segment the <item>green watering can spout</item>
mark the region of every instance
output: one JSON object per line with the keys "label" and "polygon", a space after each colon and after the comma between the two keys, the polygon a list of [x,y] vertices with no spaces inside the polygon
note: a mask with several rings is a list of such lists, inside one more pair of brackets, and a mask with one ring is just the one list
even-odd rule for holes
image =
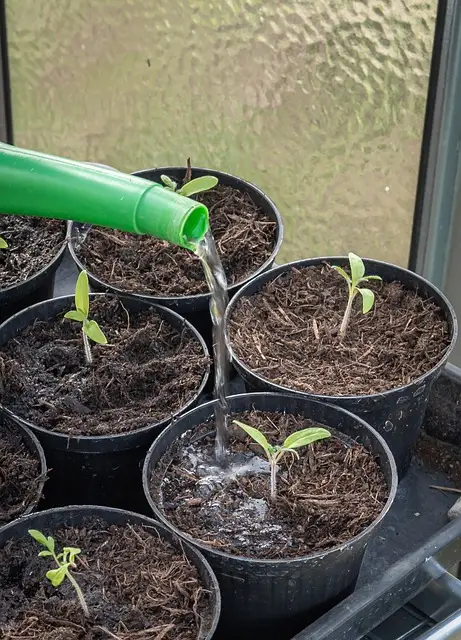
{"label": "green watering can spout", "polygon": [[107,168],[80,162],[76,162],[0,143],[0,211],[5,214],[35,216],[68,220],[102,226],[133,233],[150,235],[191,250],[205,235],[209,227],[208,210],[204,205],[167,189],[156,183]]}

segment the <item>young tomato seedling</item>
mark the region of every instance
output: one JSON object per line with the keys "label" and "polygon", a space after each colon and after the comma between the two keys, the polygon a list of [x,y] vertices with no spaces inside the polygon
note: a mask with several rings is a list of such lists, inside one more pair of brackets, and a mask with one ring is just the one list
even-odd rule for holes
{"label": "young tomato seedling", "polygon": [[93,360],[90,346],[88,338],[99,344],[107,344],[107,340],[104,334],[95,320],[89,320],[89,288],[87,272],[81,270],[76,284],[75,293],[75,304],[76,310],[72,310],[65,313],[64,317],[82,323],[82,333],[85,357],[88,364],[91,364]]}
{"label": "young tomato seedling", "polygon": [[361,258],[353,253],[348,254],[350,269],[350,276],[339,266],[332,267],[344,278],[347,284],[349,294],[347,304],[339,332],[342,339],[344,337],[349,323],[353,302],[357,294],[360,294],[362,298],[362,310],[363,314],[368,313],[373,307],[375,298],[372,290],[358,286],[371,280],[382,280],[381,276],[373,275],[365,276],[365,267]]}
{"label": "young tomato seedling", "polygon": [[31,529],[28,532],[34,540],[46,548],[38,554],[41,557],[52,557],[57,564],[57,568],[47,571],[46,576],[54,587],[59,587],[67,576],[76,593],[80,604],[86,617],[89,617],[89,611],[81,589],[74,577],[68,569],[76,569],[75,559],[77,555],[81,553],[81,549],[74,547],[64,547],[62,553],[56,554],[55,550],[55,541],[51,536],[45,537],[44,534],[37,530]]}
{"label": "young tomato seedling", "polygon": [[161,175],[160,178],[166,188],[179,194],[185,197],[189,197],[195,194],[212,189],[218,184],[218,179],[213,176],[204,176],[193,179],[191,179],[191,170],[190,157],[187,160],[187,169],[183,186],[179,188],[177,183],[166,175]]}
{"label": "young tomato seedling", "polygon": [[331,435],[329,431],[320,427],[307,428],[293,433],[287,437],[281,446],[269,444],[263,433],[257,429],[239,421],[233,420],[234,423],[245,431],[256,443],[260,445],[267,457],[270,465],[270,495],[272,500],[275,500],[277,494],[276,483],[277,463],[288,451],[299,460],[299,455],[295,449],[311,444],[319,440],[327,438]]}

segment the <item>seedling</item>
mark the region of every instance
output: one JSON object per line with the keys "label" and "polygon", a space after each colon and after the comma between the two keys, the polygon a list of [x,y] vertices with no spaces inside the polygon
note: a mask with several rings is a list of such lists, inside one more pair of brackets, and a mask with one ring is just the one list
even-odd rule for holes
{"label": "seedling", "polygon": [[353,302],[358,293],[362,298],[362,310],[363,314],[367,313],[374,307],[375,297],[373,291],[367,288],[360,287],[360,283],[365,283],[371,280],[382,280],[381,276],[373,275],[365,276],[365,267],[361,258],[352,252],[348,254],[350,269],[350,277],[340,266],[332,266],[346,281],[348,288],[349,295],[347,304],[340,328],[339,332],[342,339],[345,335],[349,323]]}
{"label": "seedling", "polygon": [[82,333],[85,357],[88,364],[92,364],[93,359],[88,338],[99,344],[107,344],[107,340],[104,334],[95,320],[89,320],[89,288],[87,272],[81,270],[76,284],[75,293],[75,304],[76,310],[72,310],[65,313],[64,317],[82,323]]}
{"label": "seedling", "polygon": [[270,444],[262,432],[257,429],[239,421],[233,420],[234,423],[245,431],[263,450],[268,459],[270,466],[270,495],[272,500],[276,500],[277,491],[276,484],[277,464],[282,457],[289,452],[299,460],[299,454],[295,449],[311,444],[319,440],[327,438],[331,435],[329,431],[321,427],[307,428],[293,433],[287,437],[281,446]]}
{"label": "seedling", "polygon": [[187,160],[187,169],[184,181],[183,186],[178,188],[178,184],[166,175],[161,175],[160,177],[166,189],[173,191],[185,197],[189,197],[195,194],[212,189],[218,184],[218,179],[213,176],[204,176],[193,179],[191,179],[191,170],[190,157]]}
{"label": "seedling", "polygon": [[8,244],[7,243],[4,239],[5,238],[0,237],[0,249],[4,249],[8,248]]}
{"label": "seedling", "polygon": [[54,587],[59,587],[67,576],[76,593],[80,604],[86,617],[89,617],[89,610],[82,591],[80,587],[69,569],[76,569],[75,559],[81,552],[81,548],[71,547],[63,547],[63,551],[57,555],[55,551],[55,540],[50,536],[46,537],[43,533],[34,529],[27,531],[34,540],[46,548],[38,554],[41,557],[52,557],[57,565],[57,569],[52,569],[46,572],[46,577]]}

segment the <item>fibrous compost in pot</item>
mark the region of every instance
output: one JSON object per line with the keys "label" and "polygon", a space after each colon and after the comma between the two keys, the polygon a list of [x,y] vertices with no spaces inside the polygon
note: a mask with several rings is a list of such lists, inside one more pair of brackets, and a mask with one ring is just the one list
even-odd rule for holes
{"label": "fibrous compost in pot", "polygon": [[67,435],[101,435],[127,433],[170,417],[195,396],[209,363],[200,344],[186,325],[181,331],[171,326],[153,309],[135,313],[128,311],[120,300],[109,295],[92,299],[90,312],[109,340],[107,345],[92,344],[93,365],[86,364],[83,350],[81,325],[60,316],[47,321],[38,321],[20,332],[4,346],[0,354],[2,391],[1,396],[4,405],[22,418],[38,426]]}
{"label": "fibrous compost in pot", "polygon": [[75,560],[76,568],[72,572],[82,592],[89,611],[89,617],[85,615],[68,578],[57,588],[51,585],[45,575],[48,570],[56,568],[54,558],[37,556],[42,549],[30,536],[9,540],[0,552],[0,634],[2,638],[25,638],[32,640],[148,640],[155,638],[166,640],[197,640],[202,620],[210,617],[210,604],[209,595],[194,565],[183,554],[161,538],[150,528],[136,524],[125,526],[109,525],[95,518],[87,518],[82,525],[43,531],[46,536],[51,535],[55,540],[56,552],[67,546],[77,547],[82,551]]}
{"label": "fibrous compost in pot", "polygon": [[[199,259],[191,252],[149,236],[141,236],[95,227],[90,230],[84,242],[76,245],[76,254],[87,270],[103,282],[122,290],[157,296],[181,296],[207,293],[207,286]],[[213,189],[195,196],[209,208],[210,225],[226,274],[228,285],[233,285],[245,279],[265,263],[273,251],[276,241],[276,224],[254,203],[249,195],[226,185],[219,185]]]}
{"label": "fibrous compost in pot", "polygon": [[[305,556],[317,551],[327,550],[349,540],[360,533],[373,522],[383,509],[388,496],[386,481],[378,463],[368,450],[340,433],[332,431],[331,437],[298,450],[300,460],[288,455],[279,461],[277,498],[271,501],[269,491],[269,466],[260,447],[235,425],[231,429],[230,452],[231,465],[226,469],[216,467],[214,474],[209,462],[213,456],[214,437],[213,426],[211,421],[185,433],[162,458],[151,477],[151,494],[168,521],[203,545],[232,554],[251,558],[274,559]],[[254,410],[231,416],[260,430],[271,443],[278,444],[295,431],[319,425],[301,416],[282,413]]]}
{"label": "fibrous compost in pot", "polygon": [[5,418],[0,421],[0,526],[21,515],[37,498],[38,488],[42,479],[41,474],[41,466],[39,456],[31,451],[24,441],[20,428],[15,424]]}
{"label": "fibrous compost in pot", "polygon": [[3,289],[23,282],[44,268],[57,254],[65,238],[66,228],[64,222],[31,217],[11,216],[0,213],[0,235],[7,243],[9,247],[0,250],[0,288]]}
{"label": "fibrous compost in pot", "polygon": [[405,385],[426,373],[439,363],[450,343],[451,335],[446,317],[436,303],[407,289],[397,282],[381,282],[371,281],[365,285],[375,293],[374,308],[366,314],[362,313],[360,295],[355,299],[351,317],[345,336],[341,338],[339,331],[348,298],[347,286],[343,278],[327,263],[316,266],[290,269],[286,274],[264,284],[259,292],[239,300],[230,318],[230,339],[236,356],[248,367],[262,377],[281,386],[308,393],[332,396],[375,394]]}

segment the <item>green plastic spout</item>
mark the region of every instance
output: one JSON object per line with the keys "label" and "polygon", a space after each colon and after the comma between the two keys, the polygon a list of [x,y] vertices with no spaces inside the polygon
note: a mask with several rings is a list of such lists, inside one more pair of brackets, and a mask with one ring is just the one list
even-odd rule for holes
{"label": "green plastic spout", "polygon": [[191,199],[179,195],[154,182],[109,169],[72,161],[0,143],[0,211],[6,214],[36,216],[69,220],[102,226],[138,234],[147,234],[191,250],[203,238],[209,228],[208,211],[205,206]]}

